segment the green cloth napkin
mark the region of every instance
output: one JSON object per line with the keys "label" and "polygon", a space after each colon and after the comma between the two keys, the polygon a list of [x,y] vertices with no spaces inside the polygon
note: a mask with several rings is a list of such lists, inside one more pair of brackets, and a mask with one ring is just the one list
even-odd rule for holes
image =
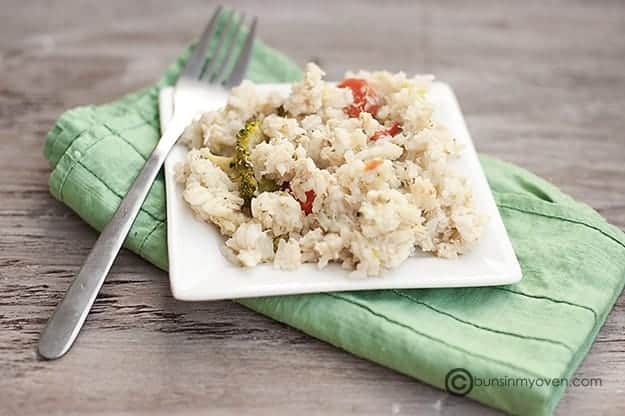
{"label": "green cloth napkin", "polygon": [[[446,373],[455,368],[465,368],[476,378],[468,397],[515,414],[551,414],[567,386],[563,383],[550,383],[532,380],[572,377],[605,320],[625,282],[625,235],[589,207],[573,200],[545,181],[518,167],[483,156],[481,161],[525,276],[520,283],[508,286],[475,288],[374,291],[287,296],[239,300],[243,305],[350,352],[389,367],[439,388],[445,388]],[[49,184],[51,193],[99,231],[110,218],[159,137],[158,92],[161,87],[172,84],[188,54],[187,49],[157,84],[106,105],[80,107],[64,113],[49,133],[44,152],[52,168]],[[167,269],[165,194],[163,178],[158,177],[126,241],[126,247],[162,269]],[[301,75],[300,69],[284,56],[256,41],[247,78],[260,83],[297,80]],[[485,380],[490,378],[506,379],[525,378],[531,381],[484,386]],[[463,387],[463,380],[454,379],[455,387]]]}

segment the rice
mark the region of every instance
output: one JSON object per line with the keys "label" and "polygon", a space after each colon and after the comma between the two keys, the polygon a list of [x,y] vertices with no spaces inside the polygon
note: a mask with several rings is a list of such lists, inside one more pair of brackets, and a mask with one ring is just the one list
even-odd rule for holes
{"label": "rice", "polygon": [[[471,188],[466,178],[452,168],[451,163],[463,151],[445,127],[432,118],[433,108],[426,96],[432,78],[428,76],[406,77],[404,73],[366,72],[351,74],[339,85],[323,81],[324,72],[314,64],[308,64],[304,80],[293,85],[289,96],[259,93],[248,80],[234,88],[225,109],[203,114],[186,129],[181,139],[190,149],[184,162],[177,167],[177,179],[184,187],[183,198],[199,219],[216,225],[226,239],[227,258],[245,267],[271,262],[278,269],[295,270],[303,263],[317,263],[319,269],[334,261],[362,276],[377,276],[397,266],[419,251],[450,259],[467,252],[479,241],[485,219],[474,208]],[[245,177],[228,162],[242,147],[237,147],[237,134],[252,121],[262,140],[246,149],[244,167],[251,170],[251,175]],[[247,182],[255,184],[250,198]]]}

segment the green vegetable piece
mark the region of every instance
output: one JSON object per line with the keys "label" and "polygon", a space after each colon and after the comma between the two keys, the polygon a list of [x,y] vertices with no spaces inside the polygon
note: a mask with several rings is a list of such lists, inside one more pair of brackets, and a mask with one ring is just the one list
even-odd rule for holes
{"label": "green vegetable piece", "polygon": [[211,152],[206,158],[208,159],[215,165],[221,169],[230,176],[233,176],[233,168],[234,166],[232,157],[214,155]]}
{"label": "green vegetable piece", "polygon": [[280,186],[273,180],[266,178],[261,178],[258,182],[258,189],[259,193],[266,192],[272,192],[276,191],[280,189]]}
{"label": "green vegetable piece", "polygon": [[255,177],[253,166],[250,160],[250,153],[254,146],[263,141],[265,138],[261,130],[259,121],[255,120],[246,121],[245,127],[237,133],[234,155],[230,157],[214,155],[210,153],[206,157],[214,164],[225,172],[231,179],[239,184],[239,194],[244,200],[245,206],[249,206],[251,200],[258,192],[273,191],[279,189],[276,183],[268,179],[262,179],[259,184]]}
{"label": "green vegetable piece", "polygon": [[260,128],[260,123],[256,120],[251,120],[245,123],[245,127],[238,132],[237,137],[237,141],[235,147],[235,153],[233,157],[234,168],[234,173],[239,182],[239,192],[244,201],[245,205],[248,206],[258,190],[258,183],[255,177],[253,166],[250,160],[250,152],[253,147],[265,139]]}

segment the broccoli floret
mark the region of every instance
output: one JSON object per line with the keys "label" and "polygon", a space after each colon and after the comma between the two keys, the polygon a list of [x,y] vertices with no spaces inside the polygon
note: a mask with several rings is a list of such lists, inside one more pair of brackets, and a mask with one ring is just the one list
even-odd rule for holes
{"label": "broccoli floret", "polygon": [[245,125],[237,134],[237,141],[235,147],[235,153],[240,152],[247,152],[249,158],[249,151],[258,144],[265,140],[265,137],[262,132],[260,126],[260,122],[257,120],[248,120]]}
{"label": "broccoli floret", "polygon": [[208,159],[225,172],[236,182],[239,184],[239,193],[248,207],[252,198],[259,192],[278,190],[278,186],[274,181],[264,178],[258,181],[255,176],[253,166],[250,160],[250,152],[256,145],[265,139],[260,128],[260,123],[256,120],[251,120],[245,123],[245,127],[238,132],[233,156],[229,157],[209,154]]}
{"label": "broccoli floret", "polygon": [[263,140],[263,136],[260,127],[260,123],[255,120],[246,122],[245,127],[238,132],[233,159],[233,164],[234,174],[239,182],[239,192],[245,203],[245,205],[249,205],[250,201],[255,195],[258,189],[258,183],[255,177],[253,166],[250,160],[250,152],[252,148]]}
{"label": "broccoli floret", "polygon": [[233,167],[234,168],[233,158],[231,157],[215,155],[209,152],[208,154],[204,154],[203,157],[211,161],[215,165],[224,171],[228,176],[233,177],[234,173]]}

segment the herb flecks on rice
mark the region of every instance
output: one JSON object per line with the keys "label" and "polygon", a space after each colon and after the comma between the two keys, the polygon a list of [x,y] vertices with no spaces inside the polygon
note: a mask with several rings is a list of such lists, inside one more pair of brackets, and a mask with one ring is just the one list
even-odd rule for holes
{"label": "herb flecks on rice", "polygon": [[204,114],[186,129],[181,140],[191,148],[185,161],[177,167],[177,177],[184,187],[183,197],[199,219],[217,225],[226,237],[227,258],[247,267],[269,262],[283,270],[295,270],[301,263],[314,262],[321,268],[334,261],[360,275],[375,276],[395,267],[419,251],[450,259],[467,252],[479,240],[484,220],[474,209],[471,189],[465,177],[451,168],[450,163],[462,151],[445,127],[432,118],[433,109],[426,96],[432,78],[425,76],[407,78],[404,73],[372,72],[349,73],[339,85],[323,81],[323,71],[313,64],[308,64],[304,79],[294,85],[288,98],[277,94],[261,94],[247,81],[234,89],[225,109]]}

